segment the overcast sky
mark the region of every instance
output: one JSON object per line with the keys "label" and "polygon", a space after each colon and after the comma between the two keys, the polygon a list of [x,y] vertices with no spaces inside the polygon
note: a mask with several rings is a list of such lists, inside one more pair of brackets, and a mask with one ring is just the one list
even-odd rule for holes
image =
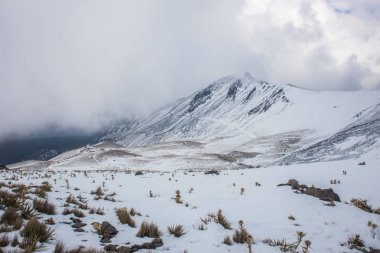
{"label": "overcast sky", "polygon": [[27,135],[51,125],[64,129],[95,130],[113,120],[147,113],[166,103],[190,94],[218,78],[234,73],[250,72],[255,78],[275,83],[289,83],[308,88],[333,90],[378,89],[380,84],[380,0],[372,0],[192,0],[187,1],[169,0],[137,0],[133,1],[103,0],[0,0],[0,140],[15,134]]}

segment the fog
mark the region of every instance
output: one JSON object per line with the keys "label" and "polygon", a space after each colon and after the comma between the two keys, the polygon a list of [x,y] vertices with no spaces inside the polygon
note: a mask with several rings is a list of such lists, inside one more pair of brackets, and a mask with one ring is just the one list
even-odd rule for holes
{"label": "fog", "polygon": [[64,131],[94,132],[115,121],[148,114],[161,106],[194,92],[221,77],[235,73],[250,72],[255,78],[281,84],[290,83],[302,87],[323,90],[379,89],[380,82],[380,2],[376,0],[317,0],[313,1],[293,0],[286,1],[280,0],[196,0],[188,1],[164,0],[112,1],[88,0],[40,0],[28,1],[0,0],[0,140],[16,136],[27,136],[36,132],[54,128]]}

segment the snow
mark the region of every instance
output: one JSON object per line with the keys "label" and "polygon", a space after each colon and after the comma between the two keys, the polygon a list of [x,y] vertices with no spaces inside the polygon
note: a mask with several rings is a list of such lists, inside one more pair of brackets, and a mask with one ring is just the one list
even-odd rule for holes
{"label": "snow", "polygon": [[[101,248],[99,236],[91,231],[91,222],[108,221],[121,232],[111,240],[113,244],[124,245],[128,242],[132,244],[148,242],[150,238],[139,238],[135,236],[138,230],[119,223],[115,213],[115,208],[124,207],[133,208],[142,213],[142,217],[134,216],[137,226],[143,221],[155,222],[163,233],[164,246],[152,252],[181,252],[185,249],[189,252],[248,252],[246,245],[227,246],[222,243],[224,236],[233,234],[233,230],[225,230],[219,224],[209,223],[207,231],[200,231],[195,228],[207,214],[217,212],[220,208],[231,223],[233,228],[237,230],[239,220],[243,220],[246,228],[254,237],[253,252],[281,252],[276,248],[270,247],[262,242],[265,238],[280,239],[285,238],[289,241],[294,241],[296,231],[302,231],[307,234],[305,239],[313,241],[311,252],[356,252],[340,245],[351,235],[360,234],[367,246],[380,248],[380,230],[376,229],[377,236],[373,239],[366,222],[380,223],[380,215],[367,213],[347,203],[353,198],[363,198],[374,207],[380,207],[380,186],[377,181],[380,177],[379,160],[371,156],[364,167],[358,165],[359,160],[352,160],[250,169],[223,170],[220,175],[205,175],[202,171],[174,170],[175,165],[165,160],[153,167],[161,172],[147,172],[142,176],[135,176],[133,172],[120,168],[116,170],[107,170],[109,165],[92,170],[79,166],[58,167],[54,166],[38,171],[25,170],[23,177],[16,181],[9,180],[12,175],[17,175],[17,171],[1,172],[2,179],[16,183],[36,185],[47,179],[53,186],[53,191],[48,194],[48,199],[57,205],[59,214],[53,217],[58,223],[52,227],[56,230],[55,240],[48,244],[43,252],[52,252],[55,242],[60,240],[70,247],[81,245]],[[61,222],[69,221],[69,216],[62,215],[64,200],[70,195],[86,197],[89,207],[104,208],[105,216],[87,214],[83,220],[87,225],[84,233],[74,233],[72,227]],[[280,183],[284,183],[293,177],[301,183],[322,188],[333,188],[340,196],[342,202],[333,207],[326,206],[322,201],[311,196],[296,194],[288,186],[276,187]],[[115,192],[116,202],[95,199],[90,193],[104,182],[106,193]],[[174,224],[182,224],[187,232],[183,237],[176,238],[168,234],[166,227]],[[173,199],[176,189],[180,190],[184,204],[176,204]],[[183,159],[185,155],[174,148],[172,152]],[[340,184],[329,184],[332,179],[340,180]],[[295,215],[296,221],[289,220],[288,215]],[[157,197],[149,198],[149,190]],[[70,189],[66,189],[66,178],[69,182]],[[245,190],[243,195],[239,194],[242,186]],[[255,186],[255,182],[259,182],[261,187]],[[347,175],[343,175],[342,170],[347,171]],[[189,194],[190,187],[195,190]],[[50,178],[43,178],[46,173]],[[42,215],[43,220],[49,216]],[[81,189],[76,192],[75,187]]]}

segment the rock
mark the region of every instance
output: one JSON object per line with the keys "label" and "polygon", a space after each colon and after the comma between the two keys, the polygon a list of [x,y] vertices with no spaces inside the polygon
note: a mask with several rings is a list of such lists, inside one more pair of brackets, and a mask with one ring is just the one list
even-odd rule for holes
{"label": "rock", "polygon": [[75,223],[79,223],[83,221],[82,220],[78,218],[71,217],[70,220],[71,220]]}
{"label": "rock", "polygon": [[216,170],[209,170],[204,173],[206,175],[212,174],[219,175],[219,172]]}
{"label": "rock", "polygon": [[73,223],[72,227],[78,229],[76,228],[81,228],[87,225],[85,224],[87,223],[79,222],[74,224]]}
{"label": "rock", "polygon": [[130,253],[131,251],[129,247],[124,246],[120,246],[117,250],[116,252],[119,253]]}
{"label": "rock", "polygon": [[156,247],[160,247],[164,245],[163,242],[164,241],[160,238],[156,238],[154,239],[153,239],[151,243]]}
{"label": "rock", "polygon": [[141,171],[137,171],[135,174],[135,176],[143,175],[145,174]]}
{"label": "rock", "polygon": [[314,187],[310,187],[306,189],[304,193],[318,198],[324,201],[336,201],[340,202],[340,198],[339,197],[331,188],[327,189],[322,189]]}
{"label": "rock", "polygon": [[107,235],[114,236],[118,233],[118,230],[108,222],[107,221],[103,221],[105,222],[102,222],[101,227],[101,232],[103,236]]}
{"label": "rock", "polygon": [[104,249],[104,250],[108,252],[108,251],[112,252],[116,252],[117,246],[118,245],[109,244],[105,246]]}
{"label": "rock", "polygon": [[102,243],[111,243],[111,239],[110,241],[111,237],[108,235],[104,236],[103,236],[100,241]]}
{"label": "rock", "polygon": [[370,249],[369,253],[380,253],[380,249],[376,249],[370,248]]}
{"label": "rock", "polygon": [[358,165],[366,165],[366,164],[363,160],[363,162],[358,163]]}
{"label": "rock", "polygon": [[9,169],[6,165],[2,164],[0,164],[0,171],[3,170],[9,170]]}
{"label": "rock", "polygon": [[290,179],[287,184],[293,188],[291,189],[298,189],[299,188],[299,184],[297,180],[293,179]]}
{"label": "rock", "polygon": [[81,228],[77,228],[73,230],[75,231],[73,232],[85,232],[85,230]]}

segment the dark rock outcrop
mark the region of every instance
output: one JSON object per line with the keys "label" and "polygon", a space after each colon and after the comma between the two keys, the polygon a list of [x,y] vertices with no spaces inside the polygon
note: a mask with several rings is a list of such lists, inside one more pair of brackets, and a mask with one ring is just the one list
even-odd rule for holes
{"label": "dark rock outcrop", "polygon": [[332,202],[335,201],[340,202],[340,198],[338,194],[334,192],[331,188],[327,189],[323,189],[317,188],[313,186],[312,187],[308,187],[307,185],[302,184],[300,185],[298,181],[294,179],[290,179],[287,183],[276,185],[279,186],[291,186],[292,189],[297,190],[296,193],[302,193],[319,198],[320,200]]}
{"label": "dark rock outcrop", "polygon": [[314,187],[308,187],[304,192],[305,194],[313,196],[319,198],[320,200],[327,201],[335,201],[340,202],[340,198],[331,188],[327,189],[322,189]]}

